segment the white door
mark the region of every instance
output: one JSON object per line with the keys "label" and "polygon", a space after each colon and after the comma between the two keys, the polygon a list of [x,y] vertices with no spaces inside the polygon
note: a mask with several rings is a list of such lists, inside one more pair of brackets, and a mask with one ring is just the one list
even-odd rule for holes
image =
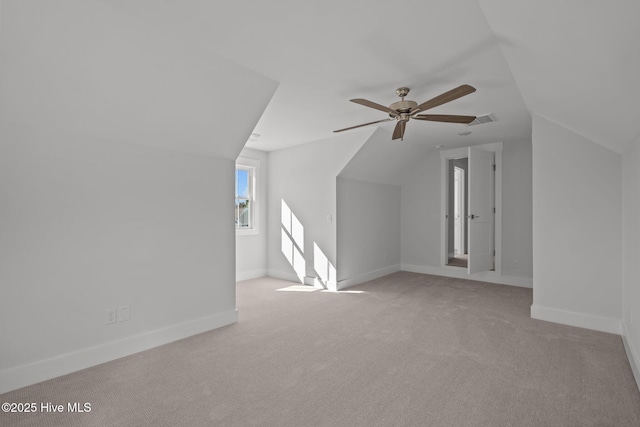
{"label": "white door", "polygon": [[468,212],[469,216],[468,227],[468,273],[471,274],[483,271],[488,271],[494,269],[493,250],[493,168],[494,153],[478,149],[470,146],[468,150],[469,168],[469,199]]}

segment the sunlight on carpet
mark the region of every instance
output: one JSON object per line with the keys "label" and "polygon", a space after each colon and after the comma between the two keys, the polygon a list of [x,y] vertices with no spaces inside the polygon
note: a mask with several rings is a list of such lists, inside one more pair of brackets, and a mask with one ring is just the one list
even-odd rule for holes
{"label": "sunlight on carpet", "polygon": [[304,285],[294,285],[283,288],[277,289],[275,291],[296,292],[314,292],[319,291],[325,293],[330,293],[351,294],[360,294],[365,293],[364,291],[352,290],[344,290],[336,291]]}

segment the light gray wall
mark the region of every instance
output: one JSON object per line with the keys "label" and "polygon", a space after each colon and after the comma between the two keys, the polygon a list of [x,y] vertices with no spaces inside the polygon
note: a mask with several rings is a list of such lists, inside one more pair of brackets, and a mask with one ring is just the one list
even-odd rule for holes
{"label": "light gray wall", "polygon": [[[441,168],[439,152],[435,150],[423,158],[422,164],[416,167],[402,186],[401,211],[402,220],[401,227],[402,243],[401,260],[403,265],[413,270],[439,268],[441,260],[440,249],[440,216]],[[529,280],[532,276],[532,228],[531,205],[532,201],[531,154],[531,141],[524,140],[504,141],[502,154],[503,158],[502,229],[502,256],[503,276]],[[525,283],[517,279],[518,284]]]}
{"label": "light gray wall", "polygon": [[532,140],[517,140],[503,143],[502,162],[503,173],[502,186],[503,190],[502,219],[503,234],[502,249],[503,254],[502,265],[503,274],[509,276],[531,278],[533,274],[533,248],[532,179]]}
{"label": "light gray wall", "polygon": [[337,183],[337,253],[338,281],[361,282],[368,280],[371,275],[383,275],[400,269],[400,211],[401,191],[400,186],[374,183],[338,178]]}
{"label": "light gray wall", "polygon": [[[3,293],[0,304],[0,393],[230,323],[235,321],[235,242],[232,207],[234,162],[276,89],[278,83],[215,54],[194,51],[191,46],[181,46],[163,31],[100,1],[73,2],[72,13],[67,5],[43,1],[2,2],[0,50],[0,277]],[[131,320],[105,326],[105,310],[130,305]],[[243,113],[229,115],[232,109]]]}
{"label": "light gray wall", "polygon": [[[319,276],[318,263],[324,262],[319,258],[324,257],[335,269],[336,265],[336,177],[370,134],[356,133],[343,134],[337,137],[280,150],[269,152],[268,193],[268,247],[267,251],[268,275],[295,281],[304,280],[304,276],[311,278]],[[290,222],[290,217],[283,221],[283,201],[287,205],[300,225],[295,234],[298,241],[302,266],[300,270],[301,280],[283,251],[283,244],[288,245],[284,222]],[[331,277],[333,287],[337,278]]]}
{"label": "light gray wall", "polygon": [[256,206],[258,206],[258,233],[246,235],[240,234],[236,234],[236,280],[247,280],[253,278],[265,276],[267,272],[267,211],[268,199],[267,195],[268,165],[268,156],[266,152],[245,148],[240,152],[240,157],[257,160],[261,161],[257,178],[257,187]]}
{"label": "light gray wall", "polygon": [[533,317],[613,332],[619,332],[622,309],[621,263],[622,257],[621,179],[622,159],[620,155],[542,117],[533,116],[533,212],[534,298],[532,313]]}
{"label": "light gray wall", "polygon": [[638,262],[640,258],[640,201],[640,136],[638,136],[624,153],[622,162],[623,168],[622,185],[623,255],[622,262],[623,266],[622,275],[623,284],[622,295],[623,321],[623,332],[628,348],[628,352],[636,380],[640,385],[640,275],[638,271]]}
{"label": "light gray wall", "polygon": [[418,266],[427,266],[440,267],[440,193],[441,189],[440,176],[440,158],[438,150],[434,150],[424,157],[422,163],[415,167],[401,188],[401,258],[402,264]]}
{"label": "light gray wall", "polygon": [[[6,124],[0,125],[0,221],[2,240],[0,247],[0,281],[3,293],[0,303],[0,382],[2,391],[62,374],[235,321],[235,287],[233,209],[223,201],[233,200],[234,160],[192,155]],[[105,310],[129,304],[131,317],[127,322],[105,325]]]}

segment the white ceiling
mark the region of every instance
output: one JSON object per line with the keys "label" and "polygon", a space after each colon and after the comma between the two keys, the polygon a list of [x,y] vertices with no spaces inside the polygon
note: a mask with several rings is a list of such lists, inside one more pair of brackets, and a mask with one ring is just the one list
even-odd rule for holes
{"label": "white ceiling", "polygon": [[479,0],[487,19],[498,39],[528,108],[532,113],[540,115],[617,152],[622,152],[640,131],[640,34],[640,0],[614,0],[608,1],[586,0],[554,0],[532,1]]}
{"label": "white ceiling", "polygon": [[[365,0],[306,2],[287,0],[237,0],[230,2],[206,0],[78,0],[40,1],[2,0],[3,96],[16,100],[0,112],[5,119],[122,140],[140,140],[166,148],[231,157],[247,137],[252,130],[262,136],[246,146],[269,151],[335,136],[331,130],[385,118],[385,113],[348,102],[350,98],[362,97],[387,106],[398,99],[394,91],[402,85],[412,88],[408,98],[420,103],[461,84],[473,85],[477,92],[433,109],[429,113],[477,115],[493,113],[498,122],[477,126],[411,121],[402,146],[413,144],[429,151],[436,144],[450,147],[531,138],[531,113],[541,115],[620,153],[640,130],[638,121],[640,89],[635,77],[640,74],[640,26],[635,22],[640,13],[638,0],[545,0],[533,2],[522,0]],[[380,125],[380,132],[354,130],[364,138],[392,133],[393,121]],[[264,111],[264,105],[277,85],[274,95]],[[457,135],[466,130],[473,132],[468,136]],[[229,143],[233,149],[218,148]]]}
{"label": "white ceiling", "polygon": [[[110,141],[117,141],[231,159],[237,157],[277,87],[277,82],[214,53],[203,55],[201,46],[187,46],[177,43],[168,32],[161,31],[102,2],[81,0],[39,1],[3,0],[1,4],[0,71],[0,118],[5,122],[67,134],[72,133]],[[242,115],[229,112],[242,111]]]}
{"label": "white ceiling", "polygon": [[[491,124],[469,128],[465,125],[415,121],[409,123],[404,143],[463,145],[530,136],[530,117],[500,48],[476,0],[390,2],[381,0],[304,2],[282,0],[263,2],[242,0],[224,3],[200,0],[166,1],[159,7],[158,2],[117,0],[103,1],[163,29],[182,44],[201,47],[202,54],[215,52],[279,82],[279,87],[255,129],[260,135],[258,141],[250,141],[246,146],[267,151],[331,137],[333,130],[385,118],[385,113],[348,102],[352,98],[361,97],[386,105],[399,100],[394,90],[402,85],[412,88],[408,98],[420,103],[462,84],[476,86],[477,92],[429,111],[433,113],[474,115],[493,113],[499,121]],[[392,130],[395,122],[389,122],[380,126]],[[469,136],[459,136],[465,129],[474,132]]]}

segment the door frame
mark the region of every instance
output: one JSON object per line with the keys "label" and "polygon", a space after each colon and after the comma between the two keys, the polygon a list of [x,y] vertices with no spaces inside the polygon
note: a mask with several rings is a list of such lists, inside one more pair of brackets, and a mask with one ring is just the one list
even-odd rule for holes
{"label": "door frame", "polygon": [[[457,200],[458,206],[458,213],[460,213],[460,217],[458,220],[459,234],[458,241],[454,238],[454,255],[456,244],[462,249],[461,254],[465,254],[466,228],[465,226],[466,220],[465,214],[467,201],[465,197],[466,187],[465,181],[467,177],[465,170],[458,166],[454,166],[454,185],[456,185],[456,189],[454,189],[454,195],[456,190],[458,190]],[[456,184],[455,175],[457,171],[459,174],[458,184]],[[454,237],[455,235],[455,219],[454,217]],[[454,214],[456,213],[454,207]]]}
{"label": "door frame", "polygon": [[[494,220],[495,270],[477,273],[469,276],[481,278],[496,279],[502,276],[502,155],[503,143],[500,142],[486,144],[473,146],[475,148],[493,152],[496,169],[494,177],[494,201],[496,210]],[[440,243],[440,248],[441,268],[453,272],[460,271],[460,267],[447,266],[447,244],[449,234],[447,220],[448,199],[447,199],[449,188],[448,178],[449,160],[459,158],[468,157],[468,146],[459,148],[440,151],[441,163],[441,222],[440,229],[441,233]]]}

